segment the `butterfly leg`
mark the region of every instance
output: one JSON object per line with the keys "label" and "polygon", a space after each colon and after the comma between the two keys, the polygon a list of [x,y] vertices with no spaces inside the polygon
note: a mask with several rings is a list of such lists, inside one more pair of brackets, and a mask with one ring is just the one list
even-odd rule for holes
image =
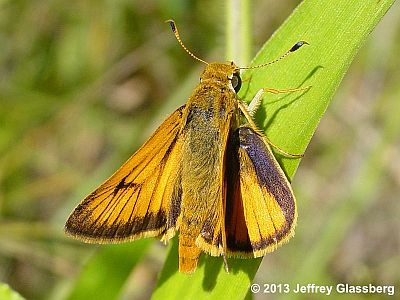
{"label": "butterfly leg", "polygon": [[248,106],[248,111],[250,115],[250,116],[254,117],[254,116],[260,105],[264,95],[266,93],[280,94],[307,90],[311,87],[310,86],[303,88],[299,88],[285,89],[281,90],[270,88],[264,88],[259,90],[254,97]]}
{"label": "butterfly leg", "polygon": [[[264,95],[264,93],[274,93],[272,94],[288,93],[297,91],[301,91],[308,90],[310,86],[303,88],[297,88],[280,90],[271,88],[264,88],[259,90],[254,97],[248,106],[246,103],[239,101],[238,105],[240,109],[252,127],[256,129],[257,127],[253,120],[253,118],[260,105]],[[272,142],[264,135],[264,138],[267,143],[283,155],[287,157],[294,158],[300,158],[304,156],[303,154],[295,154],[289,153],[280,148]]]}
{"label": "butterfly leg", "polygon": [[223,258],[224,268],[227,273],[229,273],[229,266],[227,260],[226,254],[222,254]]}

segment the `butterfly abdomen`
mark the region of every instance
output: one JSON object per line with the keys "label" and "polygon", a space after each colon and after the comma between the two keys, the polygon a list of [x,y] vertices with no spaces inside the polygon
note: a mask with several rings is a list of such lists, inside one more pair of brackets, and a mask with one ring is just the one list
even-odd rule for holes
{"label": "butterfly abdomen", "polygon": [[197,247],[195,243],[196,237],[196,229],[194,232],[193,229],[184,220],[180,228],[179,243],[179,271],[186,273],[191,273],[195,271],[197,267],[198,260],[201,253],[201,249]]}

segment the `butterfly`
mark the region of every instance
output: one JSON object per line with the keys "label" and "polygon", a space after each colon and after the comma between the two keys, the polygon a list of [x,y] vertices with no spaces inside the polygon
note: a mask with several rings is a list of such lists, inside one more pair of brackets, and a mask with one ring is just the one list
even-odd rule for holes
{"label": "butterfly", "polygon": [[[296,202],[290,183],[272,153],[269,141],[257,128],[252,118],[260,103],[265,92],[283,92],[272,89],[262,89],[248,106],[237,97],[241,85],[240,68],[232,62],[224,63],[209,63],[197,57],[184,46],[174,22],[169,20],[170,25],[179,43],[189,55],[206,64],[199,84],[193,91],[186,104],[180,107],[167,118],[144,144],[110,177],[76,207],[65,224],[66,233],[84,242],[97,243],[118,243],[148,237],[155,237],[166,243],[179,231],[179,271],[186,273],[195,272],[202,251],[214,256],[223,256],[225,267],[228,271],[227,257],[249,258],[262,256],[288,241],[294,234],[297,216]],[[298,49],[307,42],[299,41],[281,58]],[[301,90],[293,89],[284,92]]]}

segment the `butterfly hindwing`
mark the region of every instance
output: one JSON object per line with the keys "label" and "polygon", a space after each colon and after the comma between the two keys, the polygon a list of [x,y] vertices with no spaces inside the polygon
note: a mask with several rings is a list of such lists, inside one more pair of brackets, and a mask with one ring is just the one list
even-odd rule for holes
{"label": "butterfly hindwing", "polygon": [[227,172],[228,189],[226,215],[226,221],[228,256],[258,257],[274,250],[293,236],[297,215],[295,199],[289,182],[262,136],[250,127],[240,127],[231,135],[228,148],[228,154],[232,163]]}
{"label": "butterfly hindwing", "polygon": [[114,174],[92,193],[85,198],[75,209],[70,216],[65,226],[66,232],[77,238],[87,242],[107,243],[133,240],[142,237],[158,236],[165,240],[171,238],[175,231],[175,224],[180,212],[180,176],[181,144],[179,135],[184,106],[182,106],[169,116],[142,147],[118,170]]}

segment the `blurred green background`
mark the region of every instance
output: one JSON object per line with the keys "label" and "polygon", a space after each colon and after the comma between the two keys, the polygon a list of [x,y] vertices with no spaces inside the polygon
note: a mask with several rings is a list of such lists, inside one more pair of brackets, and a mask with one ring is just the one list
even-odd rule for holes
{"label": "blurred green background", "polygon": [[[80,271],[96,252],[103,251],[103,260],[113,263],[113,247],[136,247],[132,270],[117,267],[107,270],[111,277],[125,276],[127,280],[118,295],[123,299],[147,299],[153,290],[166,253],[166,248],[158,242],[140,242],[119,246],[103,246],[85,245],[64,237],[63,224],[74,206],[125,161],[167,115],[184,102],[197,82],[201,66],[182,51],[164,21],[172,17],[176,20],[186,45],[201,57],[209,61],[225,59],[225,6],[214,1],[45,1],[0,1],[0,279],[28,299],[66,299],[76,287],[77,279],[90,286],[95,272],[81,275]],[[400,7],[396,2],[358,54],[305,154],[293,183],[299,207],[299,220],[295,239],[264,259],[254,282],[262,283],[309,282],[327,284],[345,283],[360,284],[391,284],[400,287],[400,137],[398,104],[400,92]],[[294,9],[298,1],[254,1],[252,11],[253,37],[253,54]],[[282,298],[278,294],[269,298]]]}

